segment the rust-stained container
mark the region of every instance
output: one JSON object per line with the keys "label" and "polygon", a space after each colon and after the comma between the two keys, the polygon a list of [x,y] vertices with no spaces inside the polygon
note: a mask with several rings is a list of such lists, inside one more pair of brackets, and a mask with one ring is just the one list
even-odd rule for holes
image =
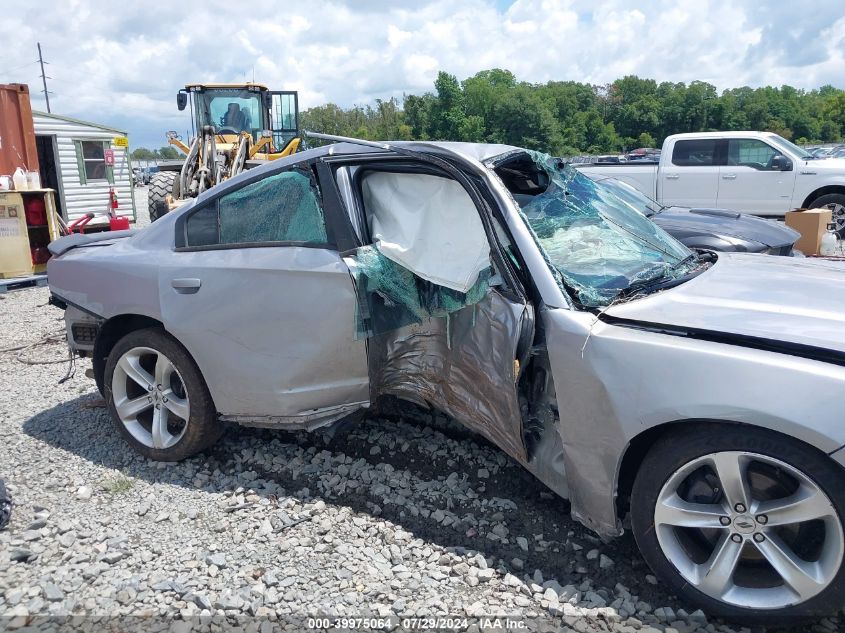
{"label": "rust-stained container", "polygon": [[21,167],[28,171],[38,171],[39,168],[29,89],[26,84],[0,84],[0,175],[12,175],[16,168]]}

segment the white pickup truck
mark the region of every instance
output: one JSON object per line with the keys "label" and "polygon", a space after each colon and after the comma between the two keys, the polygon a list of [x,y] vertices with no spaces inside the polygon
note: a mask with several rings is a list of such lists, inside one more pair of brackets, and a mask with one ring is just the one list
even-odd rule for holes
{"label": "white pickup truck", "polygon": [[726,208],[763,216],[783,216],[788,210],[811,207],[826,207],[831,209],[840,234],[845,234],[845,159],[818,159],[777,134],[766,132],[712,132],[671,135],[664,142],[659,163],[579,164],[573,165],[584,172],[596,172],[627,182],[663,205],[702,208]]}

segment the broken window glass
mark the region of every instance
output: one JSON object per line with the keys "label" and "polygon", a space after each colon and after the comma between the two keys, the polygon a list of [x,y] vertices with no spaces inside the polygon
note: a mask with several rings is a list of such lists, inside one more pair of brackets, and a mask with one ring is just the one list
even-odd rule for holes
{"label": "broken window glass", "polygon": [[545,154],[526,150],[521,162],[529,164],[510,169],[511,158],[495,169],[522,207],[522,212],[552,270],[562,287],[574,293],[577,300],[585,307],[605,307],[624,291],[641,284],[674,279],[686,274],[697,265],[691,251],[654,224],[628,202],[557,159]]}
{"label": "broken window glass", "polygon": [[451,314],[480,302],[489,292],[493,269],[488,267],[481,271],[472,287],[465,293],[435,284],[416,275],[410,270],[386,257],[374,244],[357,249],[355,254],[345,259],[354,277],[359,300],[356,322],[356,338],[363,338],[396,330],[402,327],[431,318],[448,318]]}
{"label": "broken window glass", "polygon": [[432,318],[446,318],[448,332],[450,315],[478,303],[488,294],[493,276],[488,239],[476,207],[466,190],[452,178],[426,173],[376,170],[365,171],[361,177],[361,195],[372,244],[359,249],[346,260],[355,279],[359,300],[356,334],[360,338],[388,332]]}
{"label": "broken window glass", "polygon": [[222,196],[219,201],[220,244],[267,242],[307,242],[324,244],[327,240],[325,224],[315,184],[309,176],[297,170],[293,170],[269,176]]}

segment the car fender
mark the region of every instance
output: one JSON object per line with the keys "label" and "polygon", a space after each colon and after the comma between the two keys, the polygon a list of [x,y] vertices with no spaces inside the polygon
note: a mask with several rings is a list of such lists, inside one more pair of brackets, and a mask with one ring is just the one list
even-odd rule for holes
{"label": "car fender", "polygon": [[[543,312],[559,411],[564,463],[573,516],[604,537],[622,534],[615,501],[624,454],[636,437],[653,428],[670,423],[690,424],[702,420],[753,425],[788,434],[829,454],[845,444],[845,428],[841,426],[840,408],[835,401],[845,386],[845,368],[816,360],[721,343],[689,339],[603,323],[593,315],[560,309]],[[817,394],[813,399],[795,398],[795,394]]]}

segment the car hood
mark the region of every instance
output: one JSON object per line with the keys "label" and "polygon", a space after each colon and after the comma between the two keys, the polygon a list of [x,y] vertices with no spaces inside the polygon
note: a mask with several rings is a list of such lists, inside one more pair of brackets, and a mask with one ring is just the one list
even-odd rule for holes
{"label": "car hood", "polygon": [[816,171],[822,171],[826,172],[831,171],[837,171],[841,173],[845,173],[845,158],[826,158],[807,161],[802,161],[800,166],[801,172]]}
{"label": "car hood", "polygon": [[845,352],[845,264],[822,260],[785,258],[750,254],[722,253],[712,267],[684,284],[605,310],[612,319],[621,319],[760,338]]}
{"label": "car hood", "polygon": [[691,209],[679,207],[670,207],[651,216],[653,221],[666,230],[675,230],[692,231],[754,241],[769,247],[780,247],[794,243],[801,236],[798,232],[780,223],[733,211],[720,209]]}

